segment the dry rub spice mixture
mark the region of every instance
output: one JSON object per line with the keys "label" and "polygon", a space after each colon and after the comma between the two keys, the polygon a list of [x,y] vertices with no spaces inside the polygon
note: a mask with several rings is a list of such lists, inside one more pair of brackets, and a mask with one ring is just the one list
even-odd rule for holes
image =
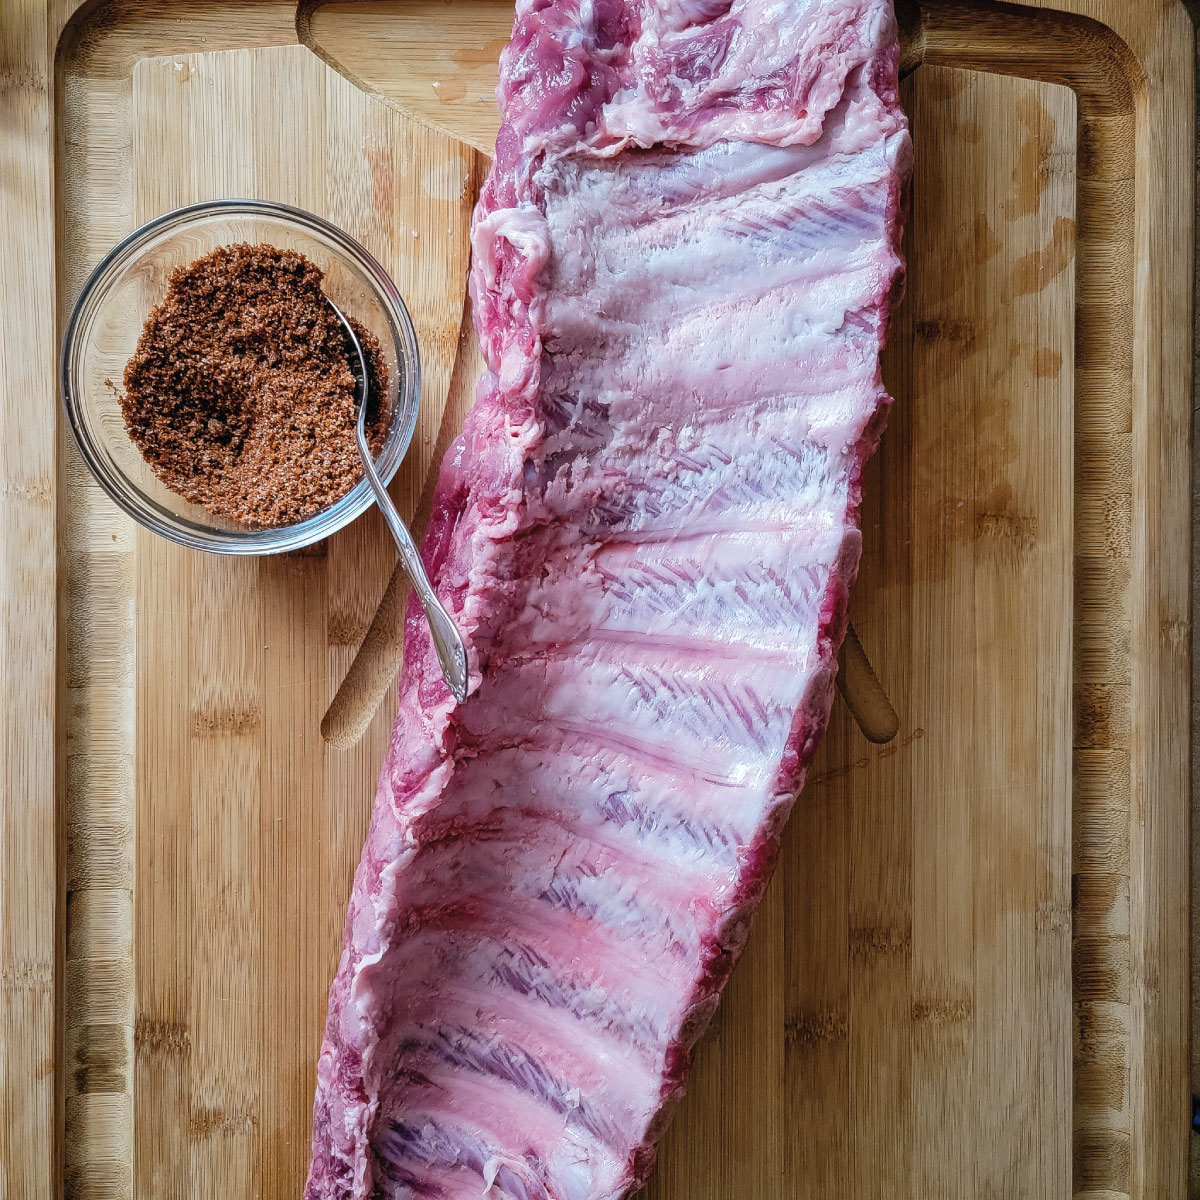
{"label": "dry rub spice mixture", "polygon": [[[135,352],[124,370],[121,406],[128,432],[158,477],[175,492],[212,513],[254,528],[293,524],[334,503],[361,478],[362,470],[355,442],[356,386],[350,367],[351,346],[322,292],[323,272],[299,252],[243,243],[223,247],[172,273],[165,299],[149,313]],[[351,319],[367,360],[369,389],[368,440],[377,455],[387,432],[377,408],[389,382],[378,339]]]}

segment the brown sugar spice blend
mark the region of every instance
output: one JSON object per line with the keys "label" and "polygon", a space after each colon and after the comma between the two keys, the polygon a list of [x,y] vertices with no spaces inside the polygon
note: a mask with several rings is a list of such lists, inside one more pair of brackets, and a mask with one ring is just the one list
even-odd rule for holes
{"label": "brown sugar spice blend", "polygon": [[[151,311],[124,374],[121,406],[127,431],[164,485],[213,514],[253,527],[288,525],[309,517],[342,497],[363,475],[355,440],[356,384],[350,365],[351,346],[322,291],[323,272],[303,254],[266,245],[234,244],[216,250],[171,274],[165,299]],[[387,431],[378,407],[387,390],[388,374],[377,337],[351,319],[368,364],[368,442],[377,456]]]}

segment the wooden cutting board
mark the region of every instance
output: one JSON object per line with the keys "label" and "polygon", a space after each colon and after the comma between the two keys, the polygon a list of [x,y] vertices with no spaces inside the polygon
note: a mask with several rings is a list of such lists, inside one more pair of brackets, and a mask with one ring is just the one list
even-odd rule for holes
{"label": "wooden cutting board", "polygon": [[[789,829],[778,873],[649,1187],[654,1200],[827,1197],[1182,1197],[1188,1159],[1190,466],[1193,223],[1192,28],[1178,3],[1064,0],[1060,9],[929,0],[906,18],[905,99],[916,147],[907,298],[896,314],[885,373],[898,404],[866,485],[863,567],[851,614],[902,720],[890,745],[867,744],[839,704]],[[329,217],[365,243],[392,272],[413,309],[427,369],[421,427],[393,493],[410,514],[471,398],[479,359],[463,320],[468,218],[497,122],[491,90],[512,10],[500,0],[367,0],[301,9],[284,2],[15,0],[0,13],[0,149],[6,218],[0,234],[0,366],[6,427],[0,466],[4,798],[0,822],[0,1196],[296,1198],[303,1182],[316,1051],[349,887],[395,702],[394,692],[353,751],[325,746],[318,725],[364,634],[393,563],[383,528],[372,515],[310,553],[247,564],[185,553],[138,531],[99,494],[55,420],[55,333],[92,265],[138,221],[185,201],[241,193],[294,202]]]}

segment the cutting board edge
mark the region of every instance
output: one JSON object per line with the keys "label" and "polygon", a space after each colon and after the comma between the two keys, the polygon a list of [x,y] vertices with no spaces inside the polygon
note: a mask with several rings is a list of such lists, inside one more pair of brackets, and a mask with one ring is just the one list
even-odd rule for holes
{"label": "cutting board edge", "polygon": [[[26,1179],[53,1195],[63,1150],[54,1151],[45,1118],[53,1104],[53,1065],[56,1059],[53,1009],[63,994],[62,951],[46,954],[60,924],[62,861],[52,862],[61,835],[54,778],[56,710],[55,628],[58,607],[55,558],[45,554],[45,529],[55,527],[56,432],[51,423],[29,422],[24,409],[30,396],[43,396],[43,411],[55,411],[51,391],[55,290],[45,268],[55,260],[52,195],[55,158],[50,81],[58,35],[79,5],[29,2],[0,31],[4,63],[21,103],[13,110],[25,136],[9,139],[0,152],[7,164],[22,168],[31,185],[26,211],[6,228],[0,262],[5,278],[6,327],[38,350],[6,365],[4,399],[7,428],[22,430],[20,451],[2,463],[5,574],[8,608],[4,681],[9,745],[21,745],[28,753],[6,756],[6,794],[23,796],[23,806],[4,810],[6,910],[28,917],[27,930],[4,929],[4,1016],[9,1039],[22,1053],[9,1059],[1,1082],[5,1093],[21,1101],[7,1106],[0,1144],[12,1178]],[[1186,635],[1190,615],[1176,578],[1166,620],[1145,622],[1139,635],[1166,678],[1180,678],[1178,640]],[[1086,6],[1106,10],[1144,64],[1153,59],[1155,30],[1115,3]],[[1190,494],[1184,502],[1177,482],[1154,518],[1177,535],[1189,525]],[[1153,711],[1166,704],[1156,736],[1160,741],[1188,726],[1178,711],[1180,688],[1168,699],[1151,687]],[[1170,842],[1178,827],[1150,829],[1154,842],[1140,848],[1146,856]],[[1180,373],[1190,376],[1190,318],[1186,335],[1176,335],[1177,352],[1188,364]],[[1189,75],[1188,100],[1192,100],[1190,53],[1183,71],[1178,50],[1167,58],[1176,75]],[[1156,373],[1143,336],[1139,374],[1150,380]],[[1177,263],[1172,278],[1186,274],[1186,306],[1191,312],[1191,257],[1184,273]],[[1153,95],[1139,97],[1141,120],[1152,119]],[[1192,243],[1192,214],[1176,205],[1171,214],[1182,219]],[[1144,1191],[1153,1181],[1144,1166],[1130,1177]],[[1165,902],[1156,920],[1168,927],[1178,912]],[[1178,452],[1166,459],[1173,480],[1181,476]],[[1171,4],[1162,26],[1185,11],[1182,4]],[[1173,441],[1171,429],[1147,434],[1161,443]],[[1163,176],[1171,173],[1165,150],[1159,165]],[[1153,758],[1154,741],[1147,740],[1144,757]],[[1174,862],[1187,839],[1175,843]]]}

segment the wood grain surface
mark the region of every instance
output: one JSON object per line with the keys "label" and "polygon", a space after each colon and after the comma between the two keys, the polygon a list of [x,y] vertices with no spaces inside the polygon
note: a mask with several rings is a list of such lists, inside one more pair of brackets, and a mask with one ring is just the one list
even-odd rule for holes
{"label": "wood grain surface", "polygon": [[[872,747],[839,705],[787,835],[781,866],[649,1187],[654,1200],[723,1196],[1182,1197],[1187,1159],[1189,544],[1193,198],[1191,25],[1177,3],[1068,0],[1060,9],[929,0],[907,18],[914,71],[904,86],[916,144],[908,297],[897,313],[885,373],[898,401],[866,488],[864,561],[852,616],[900,716],[896,741]],[[496,121],[488,93],[511,13],[500,0],[293,5],[125,0],[91,7],[20,0],[0,11],[0,163],[31,183],[0,237],[3,521],[5,793],[0,815],[0,1195],[296,1197],[305,1167],[315,1054],[348,891],[395,697],[350,751],[328,749],[317,725],[366,632],[393,562],[379,521],[368,517],[312,553],[249,564],[186,554],[138,532],[103,499],[53,420],[53,334],[95,260],[141,219],[183,201],[239,192],[290,201],[330,216],[382,258],[413,305],[428,371],[421,432],[394,494],[415,513],[440,452],[470,401],[477,360],[463,327],[466,221]]]}
{"label": "wood grain surface", "polygon": [[[390,719],[386,713],[355,755],[333,754],[315,734],[315,723],[391,569],[395,548],[379,520],[372,518],[310,550],[269,560],[237,562],[189,553],[139,529],[135,543],[138,609],[146,613],[136,640],[137,757],[134,1084],[135,1195],[298,1196],[302,1190],[314,1055],[323,1029],[328,969],[339,941],[348,879],[365,833],[363,800],[371,797]],[[386,266],[406,300],[422,350],[422,406],[406,468],[390,489],[402,516],[412,517],[442,421],[463,315],[475,152],[367,95],[301,45],[144,59],[133,76],[133,179],[138,221],[182,204],[221,195],[253,195],[288,201],[352,231]],[[189,164],[188,171],[162,171],[166,157]]]}
{"label": "wood grain surface", "polygon": [[53,1133],[55,1127],[56,1019],[61,994],[55,966],[61,961],[56,806],[55,568],[54,553],[55,487],[54,423],[31,408],[54,405],[54,232],[49,220],[55,181],[49,140],[51,47],[56,22],[42,0],[16,0],[0,14],[0,191],[8,234],[0,239],[0,410],[4,433],[0,440],[0,788],[0,1165],[0,1192],[13,1189],[15,1195],[51,1195],[55,1173]]}

